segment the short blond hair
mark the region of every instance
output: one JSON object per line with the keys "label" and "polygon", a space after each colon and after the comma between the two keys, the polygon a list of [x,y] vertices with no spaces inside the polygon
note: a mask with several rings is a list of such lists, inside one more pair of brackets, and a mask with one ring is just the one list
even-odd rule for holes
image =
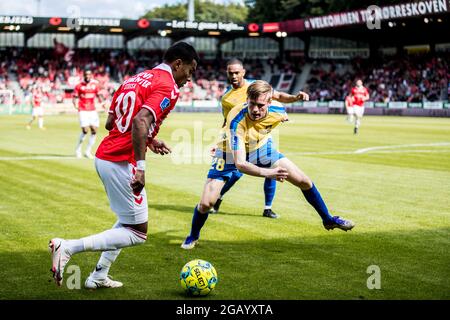
{"label": "short blond hair", "polygon": [[262,80],[256,80],[248,87],[247,92],[247,97],[252,100],[256,100],[259,96],[266,94],[270,94],[270,100],[272,99],[273,89],[271,85],[267,82]]}

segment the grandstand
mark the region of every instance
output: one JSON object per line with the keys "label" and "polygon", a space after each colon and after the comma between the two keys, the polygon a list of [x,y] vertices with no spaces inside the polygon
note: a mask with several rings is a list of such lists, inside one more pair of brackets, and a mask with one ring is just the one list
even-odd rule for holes
{"label": "grandstand", "polygon": [[236,57],[244,61],[248,79],[263,79],[269,81],[277,90],[287,92],[307,91],[314,102],[293,105],[291,112],[340,112],[343,108],[343,101],[356,77],[361,77],[371,92],[368,114],[389,114],[385,109],[400,109],[403,114],[448,115],[450,86],[449,77],[450,45],[449,34],[440,32],[450,26],[450,12],[446,2],[439,1],[434,11],[421,11],[415,16],[392,16],[397,7],[382,7],[383,18],[379,29],[373,31],[360,21],[347,22],[334,17],[364,17],[363,10],[320,17],[273,23],[253,24],[213,23],[178,21],[80,18],[76,27],[68,27],[70,19],[58,17],[32,17],[0,16],[0,95],[1,113],[29,113],[30,90],[36,86],[42,89],[48,113],[73,112],[70,102],[73,89],[81,78],[82,69],[88,67],[94,71],[94,76],[102,85],[101,95],[109,100],[118,84],[132,74],[154,66],[161,60],[162,52],[174,41],[188,38],[202,54],[202,60],[193,82],[184,89],[177,107],[181,110],[217,110],[219,100],[227,86],[224,65],[227,58]]}

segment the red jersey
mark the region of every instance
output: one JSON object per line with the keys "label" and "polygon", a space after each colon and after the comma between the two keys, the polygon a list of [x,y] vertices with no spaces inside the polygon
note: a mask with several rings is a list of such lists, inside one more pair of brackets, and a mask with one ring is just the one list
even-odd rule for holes
{"label": "red jersey", "polygon": [[40,107],[41,105],[42,99],[42,95],[38,93],[33,93],[32,98],[32,106],[33,108]]}
{"label": "red jersey", "polygon": [[351,93],[353,97],[353,105],[356,106],[360,106],[360,107],[364,106],[364,102],[366,101],[366,96],[367,98],[369,94],[368,90],[364,86],[360,87],[355,86],[354,88],[353,86]]}
{"label": "red jersey", "polygon": [[74,90],[75,97],[79,97],[79,101],[78,105],[79,111],[96,111],[95,104],[95,98],[99,91],[99,85],[96,80],[92,80],[88,83],[82,82],[77,85]]}
{"label": "red jersey", "polygon": [[151,140],[156,136],[163,121],[174,107],[179,97],[179,89],[172,75],[172,71],[169,65],[165,64],[161,64],[154,68],[140,73],[126,80],[119,88],[114,95],[109,111],[109,113],[114,115],[114,125],[108,136],[103,139],[96,153],[96,157],[105,160],[114,162],[127,161],[135,165],[134,152],[132,141],[132,126],[133,120],[137,113],[143,108],[147,109],[152,113],[154,120],[150,127],[148,134],[148,139]]}

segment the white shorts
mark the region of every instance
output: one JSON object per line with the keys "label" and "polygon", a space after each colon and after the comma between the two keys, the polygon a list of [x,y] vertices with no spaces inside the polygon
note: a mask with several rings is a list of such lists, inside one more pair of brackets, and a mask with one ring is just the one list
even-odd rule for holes
{"label": "white shorts", "polygon": [[362,118],[362,117],[364,113],[364,106],[354,106],[353,108],[353,112],[356,117]]}
{"label": "white shorts", "polygon": [[43,108],[41,107],[36,107],[32,108],[32,116],[35,117],[42,117],[44,113]]}
{"label": "white shorts", "polygon": [[80,127],[86,127],[93,126],[98,128],[99,126],[99,117],[97,111],[79,111],[79,115]]}
{"label": "white shorts", "polygon": [[112,211],[117,215],[118,219],[121,224],[128,224],[132,225],[144,223],[148,221],[148,207],[146,193],[144,188],[139,196],[135,196],[130,185],[132,179],[134,175],[134,166],[125,161],[123,162],[113,162],[100,159],[96,157],[95,160],[95,166],[98,174],[104,185],[110,204]]}

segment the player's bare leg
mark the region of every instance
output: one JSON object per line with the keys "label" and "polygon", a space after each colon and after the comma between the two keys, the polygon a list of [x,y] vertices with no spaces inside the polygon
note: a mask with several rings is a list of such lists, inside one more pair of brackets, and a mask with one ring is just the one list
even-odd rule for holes
{"label": "player's bare leg", "polygon": [[279,166],[285,168],[288,172],[287,181],[300,188],[308,203],[310,203],[321,217],[325,228],[329,230],[336,228],[341,229],[345,231],[350,230],[356,225],[352,221],[343,219],[337,216],[331,216],[319,192],[310,178],[291,161],[286,158],[282,158],[275,163],[275,166]]}
{"label": "player's bare leg", "polygon": [[204,188],[198,208],[200,213],[207,213],[213,207],[217,200],[220,196],[220,192],[225,184],[225,180],[215,179],[207,179],[206,184],[205,182]]}
{"label": "player's bare leg", "polygon": [[224,196],[235,184],[242,177],[242,173],[237,172],[231,176],[226,182],[221,190],[219,197],[213,207],[210,211],[210,213],[216,213],[218,212]]}
{"label": "player's bare leg", "polygon": [[195,207],[192,222],[190,235],[187,237],[181,246],[184,249],[190,249],[194,248],[198,241],[200,233],[200,231],[208,217],[210,209],[212,208],[220,196],[220,192],[225,184],[225,181],[220,179],[212,179],[208,178],[206,182],[204,188],[201,198],[200,203]]}
{"label": "player's bare leg", "polygon": [[96,140],[96,136],[97,130],[98,128],[94,126],[90,126],[91,135],[90,135],[87,147],[85,151],[85,157],[92,159],[94,158],[92,154],[91,155],[91,150]]}
{"label": "player's bare leg", "polygon": [[82,127],[81,129],[81,133],[79,137],[76,149],[76,156],[77,158],[81,158],[82,157],[82,153],[81,148],[82,150],[82,144],[85,139],[86,136],[88,132],[88,127]]}

